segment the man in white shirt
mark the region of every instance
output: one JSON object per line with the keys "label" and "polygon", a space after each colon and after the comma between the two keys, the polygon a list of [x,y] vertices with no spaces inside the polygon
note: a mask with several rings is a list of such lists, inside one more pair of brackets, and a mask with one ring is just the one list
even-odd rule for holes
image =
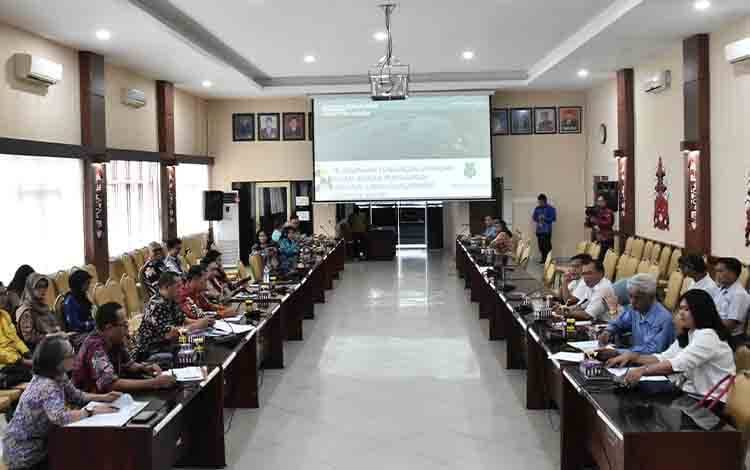
{"label": "man in white shirt", "polygon": [[575,298],[573,295],[579,285],[584,283],[584,282],[581,276],[583,266],[591,262],[592,259],[590,255],[586,254],[579,254],[571,258],[571,262],[570,269],[565,273],[561,288],[561,295],[564,302],[568,305],[578,303],[579,299]]}
{"label": "man in white shirt", "polygon": [[735,258],[720,258],[716,265],[716,275],[719,289],[713,298],[723,323],[730,331],[732,335],[732,345],[733,349],[744,343],[747,314],[750,307],[750,295],[744,287],[738,281],[742,268],[740,261]]}
{"label": "man in white shirt", "polygon": [[717,285],[708,273],[704,258],[701,256],[692,254],[683,256],[679,259],[679,267],[683,274],[694,281],[689,289],[697,289],[705,291],[713,298],[718,294],[719,290]]}
{"label": "man in white shirt", "polygon": [[604,277],[604,267],[602,262],[598,260],[592,260],[583,266],[582,271],[582,277],[584,282],[578,285],[573,295],[579,302],[565,315],[580,320],[606,321],[610,320],[609,315],[609,308],[604,298],[615,295],[614,293],[611,282]]}

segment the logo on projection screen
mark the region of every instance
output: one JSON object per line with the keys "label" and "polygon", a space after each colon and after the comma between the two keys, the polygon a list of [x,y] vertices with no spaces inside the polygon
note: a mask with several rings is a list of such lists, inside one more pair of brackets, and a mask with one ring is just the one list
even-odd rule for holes
{"label": "logo on projection screen", "polygon": [[470,162],[466,162],[465,165],[464,171],[464,175],[468,178],[472,178],[477,175],[476,163]]}

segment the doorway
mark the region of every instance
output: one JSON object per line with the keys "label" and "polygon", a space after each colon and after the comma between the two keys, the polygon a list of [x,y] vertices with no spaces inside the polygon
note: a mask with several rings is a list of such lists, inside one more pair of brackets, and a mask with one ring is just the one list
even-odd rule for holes
{"label": "doorway", "polygon": [[275,223],[282,223],[290,219],[291,195],[290,186],[289,182],[270,182],[268,183],[256,183],[255,188],[256,193],[255,196],[256,205],[255,210],[255,219],[256,226],[268,234],[273,232]]}

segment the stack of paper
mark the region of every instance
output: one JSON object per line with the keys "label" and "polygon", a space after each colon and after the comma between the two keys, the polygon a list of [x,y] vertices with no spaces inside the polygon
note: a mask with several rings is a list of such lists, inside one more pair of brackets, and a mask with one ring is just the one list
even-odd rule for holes
{"label": "stack of paper", "polygon": [[584,353],[559,352],[549,356],[549,358],[554,360],[561,361],[578,363],[582,362],[585,358]]}
{"label": "stack of paper", "polygon": [[201,367],[187,367],[183,368],[180,368],[168,370],[162,373],[168,375],[173,375],[178,382],[202,381],[204,377],[203,371]]}
{"label": "stack of paper", "polygon": [[585,352],[595,350],[601,347],[598,340],[593,340],[589,341],[585,341],[569,342],[567,344],[572,347],[580,350]]}
{"label": "stack of paper", "polygon": [[147,406],[149,402],[135,402],[130,394],[122,394],[118,399],[111,403],[92,402],[88,405],[99,406],[108,406],[117,409],[116,413],[99,414],[70,424],[67,426],[79,427],[77,426],[108,427],[117,427],[125,425],[130,419],[137,414]]}
{"label": "stack of paper", "polygon": [[231,325],[225,321],[221,320],[217,320],[213,326],[213,330],[217,333],[226,335],[229,334],[239,334],[247,332],[252,330],[255,328],[251,325]]}
{"label": "stack of paper", "polygon": [[[645,376],[641,377],[640,382],[654,382],[669,381],[668,377],[662,375],[660,376]],[[607,370],[615,376],[618,377],[626,375],[630,368],[608,368]]]}

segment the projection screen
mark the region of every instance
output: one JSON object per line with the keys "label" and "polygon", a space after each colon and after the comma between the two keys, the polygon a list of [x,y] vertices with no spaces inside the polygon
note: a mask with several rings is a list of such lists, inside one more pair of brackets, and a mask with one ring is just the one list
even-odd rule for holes
{"label": "projection screen", "polygon": [[313,104],[315,202],[422,200],[486,199],[492,197],[492,165],[490,123],[490,98],[485,95],[428,95],[411,97],[402,101],[372,101],[368,96],[331,96],[315,97]]}

